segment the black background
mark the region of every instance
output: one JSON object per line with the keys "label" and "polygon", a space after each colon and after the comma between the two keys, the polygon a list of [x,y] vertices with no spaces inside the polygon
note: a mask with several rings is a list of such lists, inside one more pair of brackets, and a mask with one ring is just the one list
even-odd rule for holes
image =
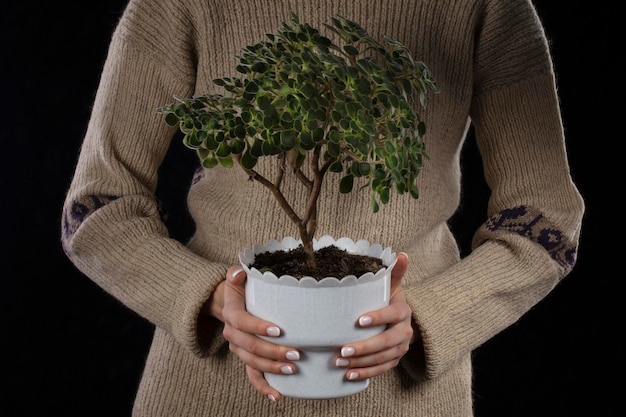
{"label": "black background", "polygon": [[[1,231],[0,330],[1,363],[0,416],[128,416],[151,336],[152,326],[118,303],[80,273],[66,259],[59,245],[61,205],[72,174],[112,32],[127,1],[118,0],[71,2],[67,0],[41,2],[4,0],[0,6],[0,50],[2,122],[0,126]],[[624,352],[621,341],[623,295],[618,285],[624,275],[616,249],[623,232],[620,197],[623,175],[610,160],[619,153],[624,134],[615,127],[623,116],[624,72],[621,60],[624,25],[615,1],[591,3],[535,0],[553,51],[573,176],[588,204],[576,268],[550,295],[515,324],[475,351],[475,396],[477,417],[514,416],[616,416],[623,398]],[[188,156],[176,144],[163,169],[167,174],[159,192],[173,201],[168,208],[176,220],[169,224],[175,237],[187,237],[191,227],[184,215],[183,198],[189,172],[180,162]],[[483,202],[487,191],[480,179],[479,159],[470,139],[465,153],[466,193]],[[453,224],[465,250],[473,228],[483,220],[481,211],[469,207],[455,217]]]}

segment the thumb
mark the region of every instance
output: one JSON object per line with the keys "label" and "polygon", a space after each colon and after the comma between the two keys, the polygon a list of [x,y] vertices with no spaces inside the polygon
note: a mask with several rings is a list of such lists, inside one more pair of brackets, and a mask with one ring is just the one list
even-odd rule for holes
{"label": "thumb", "polygon": [[235,289],[243,291],[245,287],[245,284],[247,279],[247,275],[244,270],[239,267],[232,267],[227,271],[226,278],[227,284]]}
{"label": "thumb", "polygon": [[396,263],[391,273],[391,278],[390,293],[392,298],[401,287],[401,282],[404,275],[407,269],[408,265],[408,256],[403,252],[398,253]]}

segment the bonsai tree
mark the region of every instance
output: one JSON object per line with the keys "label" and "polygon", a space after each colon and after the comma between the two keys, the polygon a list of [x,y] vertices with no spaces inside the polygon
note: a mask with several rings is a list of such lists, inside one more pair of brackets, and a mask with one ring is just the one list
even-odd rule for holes
{"label": "bonsai tree", "polygon": [[[427,91],[439,91],[425,64],[414,59],[403,44],[386,37],[382,43],[373,38],[358,24],[338,15],[324,26],[339,38],[343,45],[337,45],[292,13],[290,21],[284,22],[276,34],[268,34],[266,40],[242,49],[236,69],[242,75],[215,79],[214,83],[227,91],[228,95],[212,94],[180,99],[157,110],[165,115],[165,121],[172,126],[179,125],[186,146],[196,151],[204,168],[240,166],[251,178],[269,189],[282,209],[298,228],[308,265],[315,266],[313,243],[317,224],[317,203],[324,180],[329,172],[339,174],[339,191],[346,194],[353,190],[356,177],[370,190],[372,210],[377,213],[381,204],[388,203],[392,190],[417,199],[420,194],[415,182],[426,156],[423,138],[426,128],[410,100],[425,106]],[[308,200],[303,213],[297,213],[281,191],[284,175],[293,174],[307,191]],[[266,178],[254,169],[260,157],[274,156],[281,169],[275,179]]]}

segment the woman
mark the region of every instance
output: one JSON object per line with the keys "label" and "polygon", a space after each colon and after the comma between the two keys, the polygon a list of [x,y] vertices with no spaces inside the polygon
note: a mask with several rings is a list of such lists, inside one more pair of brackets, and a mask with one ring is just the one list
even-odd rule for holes
{"label": "woman", "polygon": [[[155,334],[134,405],[133,416],[382,416],[472,416],[471,351],[516,321],[555,287],[574,267],[584,205],[570,175],[550,53],[543,29],[530,0],[484,0],[356,2],[338,1],[259,0],[255,2],[192,0],[130,0],[113,36],[82,149],[64,207],[62,243],[69,258],[86,275],[119,300],[155,325]],[[383,334],[345,346],[337,362],[350,381],[373,377],[368,389],[354,396],[317,402],[283,397],[264,380],[263,373],[297,373],[298,349],[280,345],[280,325],[256,319],[245,313],[243,291],[246,276],[237,265],[236,253],[255,242],[297,233],[290,222],[276,223],[273,198],[264,188],[226,169],[199,170],[188,192],[188,206],[196,228],[192,240],[181,243],[169,237],[155,194],[159,168],[175,133],[155,110],[174,98],[217,91],[211,80],[234,73],[235,54],[277,29],[293,12],[316,28],[338,13],[362,25],[374,37],[388,36],[404,44],[431,69],[441,91],[430,97],[426,108],[420,112],[427,125],[426,145],[429,157],[418,180],[420,199],[395,198],[376,215],[359,207],[369,207],[369,194],[356,192],[338,197],[328,183],[321,197],[318,233],[376,240],[403,252],[393,278],[393,296],[389,307],[366,313],[368,325],[387,325]],[[471,123],[474,128],[491,194],[484,223],[475,233],[471,254],[462,259],[447,222],[460,205],[473,202],[460,191],[459,154]],[[257,335],[276,337],[276,344],[265,341]]]}

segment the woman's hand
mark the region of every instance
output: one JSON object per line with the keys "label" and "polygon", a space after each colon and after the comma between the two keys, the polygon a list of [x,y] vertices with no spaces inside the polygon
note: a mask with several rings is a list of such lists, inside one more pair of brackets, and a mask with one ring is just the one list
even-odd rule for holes
{"label": "woman's hand", "polygon": [[[296,349],[269,342],[257,336],[279,337],[281,332],[276,324],[251,316],[245,309],[245,290],[246,274],[240,267],[234,266],[227,271],[226,281],[220,283],[202,310],[204,315],[211,315],[224,323],[223,335],[229,343],[230,351],[239,357],[245,365],[249,381],[259,393],[275,401],[280,400],[281,394],[269,385],[263,376],[264,372],[280,374],[291,374],[296,371],[294,362],[301,356]],[[407,267],[407,256],[401,252],[391,275],[391,293],[389,306],[362,315],[359,320],[359,326],[368,327],[383,324],[387,326],[385,331],[368,339],[343,346],[341,350],[341,356],[336,359],[336,366],[348,368],[346,378],[350,380],[361,380],[379,375],[396,366],[409,347],[419,336],[418,332],[413,332],[410,308],[406,302],[401,285],[401,281]]]}
{"label": "woman's hand", "polygon": [[293,374],[296,370],[295,366],[291,361],[297,361],[300,357],[298,350],[288,347],[272,343],[261,338],[257,335],[273,337],[280,336],[281,331],[275,324],[252,316],[245,309],[245,284],[247,276],[240,267],[232,267],[228,270],[223,292],[223,307],[221,311],[221,318],[225,325],[223,333],[229,344],[230,351],[239,357],[246,366],[246,370],[249,380],[258,392],[274,401],[280,400],[280,393],[268,385],[263,375],[264,372],[279,374]]}
{"label": "woman's hand", "polygon": [[360,380],[380,375],[397,366],[400,360],[409,350],[409,346],[420,338],[419,332],[413,330],[411,309],[407,303],[401,285],[402,278],[407,268],[408,259],[405,253],[400,253],[391,275],[391,296],[389,305],[378,310],[366,313],[360,317],[358,322],[361,327],[368,327],[380,325],[387,325],[386,329],[381,333],[365,340],[349,344],[342,347],[340,356],[336,358],[335,366],[347,368],[346,379],[351,380]]}

